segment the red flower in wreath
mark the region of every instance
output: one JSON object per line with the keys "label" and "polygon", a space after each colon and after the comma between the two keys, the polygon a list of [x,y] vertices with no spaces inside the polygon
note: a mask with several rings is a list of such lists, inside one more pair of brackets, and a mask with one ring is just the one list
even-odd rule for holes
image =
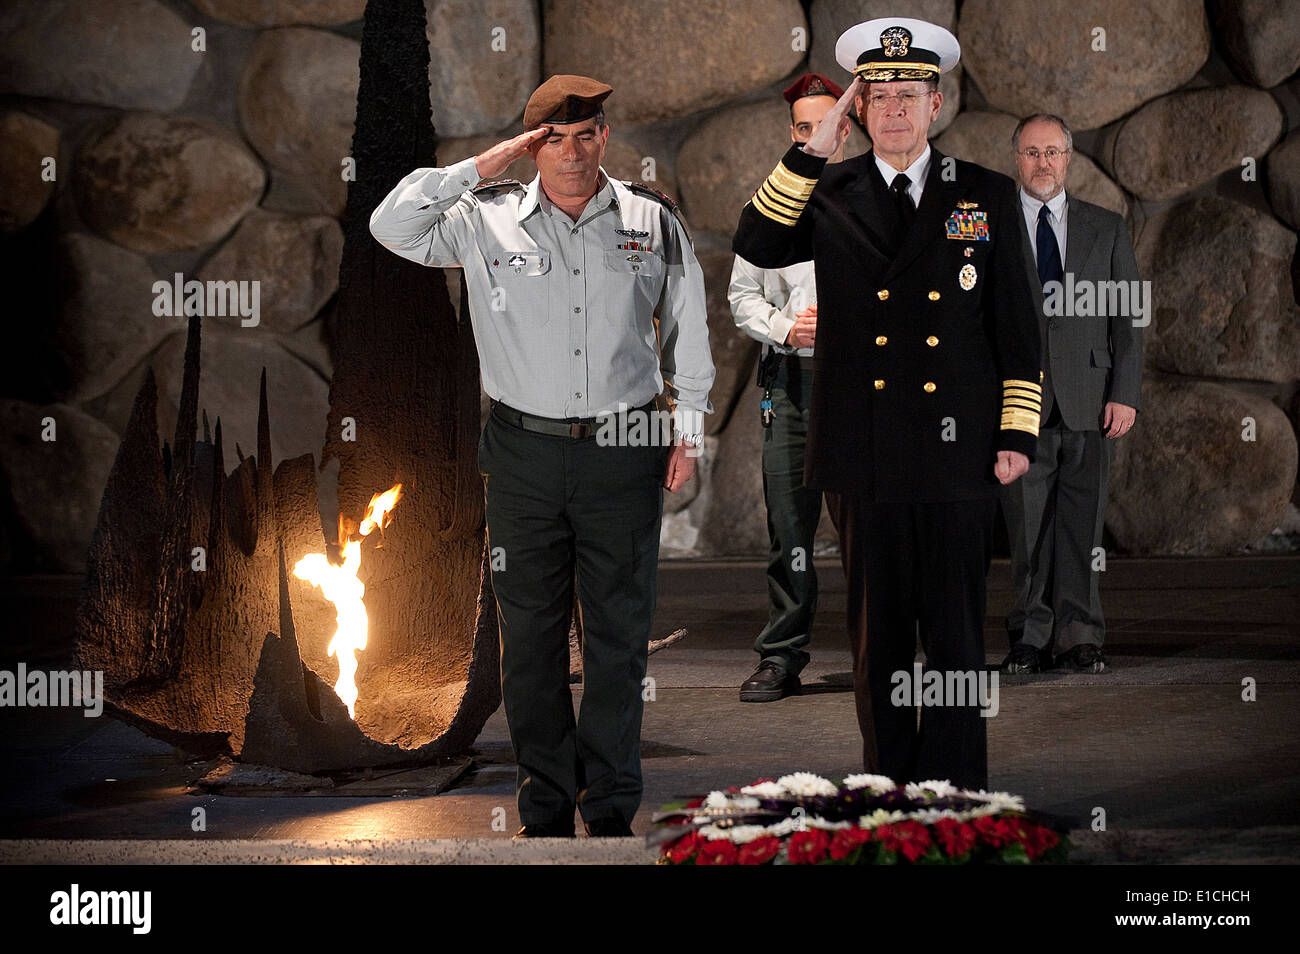
{"label": "red flower in wreath", "polygon": [[689,860],[697,853],[704,842],[698,831],[693,831],[683,837],[665,846],[664,855],[667,861],[673,864],[681,864]]}
{"label": "red flower in wreath", "polygon": [[867,829],[856,827],[837,830],[831,840],[829,852],[831,858],[838,861],[843,860],[853,853],[857,848],[871,839],[871,832]]}
{"label": "red flower in wreath", "polygon": [[734,865],[737,861],[738,853],[736,845],[728,839],[715,839],[706,841],[700,848],[696,861],[696,865]]}
{"label": "red flower in wreath", "polygon": [[973,849],[977,841],[976,831],[968,824],[949,818],[942,818],[935,823],[934,828],[937,834],[939,843],[948,857],[958,857]]}
{"label": "red flower in wreath", "polygon": [[994,847],[999,847],[1011,843],[1015,838],[1015,828],[1005,819],[989,816],[982,816],[973,820],[971,825],[978,834],[981,840]]}
{"label": "red flower in wreath", "polygon": [[796,832],[788,840],[788,856],[791,864],[818,864],[827,855],[831,839],[830,835],[822,829],[810,829]]}
{"label": "red flower in wreath", "polygon": [[763,835],[739,847],[737,863],[741,865],[760,865],[769,862],[780,851],[781,843],[779,838],[769,835]]}
{"label": "red flower in wreath", "polygon": [[906,820],[893,824],[882,825],[876,829],[876,838],[886,850],[901,852],[909,862],[913,862],[925,854],[931,843],[930,833],[923,824],[912,820]]}
{"label": "red flower in wreath", "polygon": [[1023,842],[1028,857],[1033,860],[1055,847],[1059,842],[1059,835],[1051,829],[1030,821],[1026,826],[1026,836]]}

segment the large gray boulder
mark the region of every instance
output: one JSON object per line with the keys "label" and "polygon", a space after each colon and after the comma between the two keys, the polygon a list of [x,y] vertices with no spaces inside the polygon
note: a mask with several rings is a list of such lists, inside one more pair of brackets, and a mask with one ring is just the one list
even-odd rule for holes
{"label": "large gray boulder", "polygon": [[7,0],[0,8],[0,92],[125,109],[169,111],[182,105],[205,54],[192,50],[191,25],[169,4],[148,0]]}
{"label": "large gray boulder", "polygon": [[1265,214],[1215,195],[1181,203],[1145,223],[1136,246],[1140,274],[1153,283],[1155,307],[1151,326],[1146,330],[1145,351],[1148,366],[1179,374],[1287,382],[1300,378],[1300,310],[1289,289],[1288,264],[1296,250],[1296,235]]}
{"label": "large gray boulder", "polygon": [[630,122],[651,121],[713,107],[764,88],[788,75],[804,60],[806,50],[798,48],[796,31],[808,29],[803,10],[798,0],[760,0],[745,5],[718,0],[670,0],[632,4],[619,0],[545,0],[543,8],[544,42],[544,74],[578,73],[609,83],[614,89],[605,106],[611,120]]}
{"label": "large gray boulder", "polygon": [[243,27],[258,28],[288,26],[335,26],[362,19],[367,0],[192,0],[193,5],[201,12],[217,20]]}
{"label": "large gray boulder", "polygon": [[224,236],[259,200],[266,182],[263,166],[231,129],[213,122],[147,113],[126,113],[103,120],[88,132],[77,153],[73,173],[73,188],[80,216],[93,230],[129,248],[146,253],[164,252],[206,245]]}
{"label": "large gray boulder", "polygon": [[[241,223],[233,235],[204,265],[197,278],[203,282],[257,281],[259,285],[259,326],[268,331],[291,332],[312,321],[337,288],[344,235],[336,219],[326,216],[297,216],[254,210]],[[213,324],[242,326],[243,316],[235,314],[227,317],[211,316]]]}
{"label": "large gray boulder", "polygon": [[1297,473],[1297,442],[1287,416],[1268,399],[1224,385],[1200,381],[1148,379],[1144,384],[1143,409],[1133,430],[1117,444],[1106,522],[1120,547],[1135,554],[1172,555],[1219,555],[1235,553],[1271,531],[1286,515]]}
{"label": "large gray boulder", "polygon": [[1227,60],[1242,78],[1258,87],[1269,88],[1276,86],[1300,68],[1300,7],[1292,0],[1212,0],[1210,6],[1218,39]]}
{"label": "large gray boulder", "polygon": [[47,205],[55,190],[55,182],[45,180],[46,157],[58,159],[61,134],[56,128],[28,114],[15,110],[6,110],[0,116],[0,231],[13,232],[24,228],[36,219]]}
{"label": "large gray boulder", "polygon": [[312,211],[340,215],[346,203],[347,183],[343,176],[345,158],[350,156],[359,81],[359,43],[327,31],[300,27],[266,30],[255,41],[239,85],[238,106],[241,125],[253,146],[271,168],[274,176],[292,180],[316,200]]}
{"label": "large gray boulder", "polygon": [[7,491],[3,506],[34,546],[34,553],[13,553],[22,567],[50,572],[81,574],[86,570],[87,552],[96,522],[100,501],[118,446],[117,435],[103,423],[75,407],[66,404],[40,405],[0,398],[0,481]]}
{"label": "large gray boulder", "polygon": [[1258,163],[1282,134],[1284,123],[1281,109],[1270,94],[1242,86],[1177,91],[1146,104],[1122,124],[1098,154],[1124,187],[1142,199],[1161,200],[1173,198],[1229,170],[1242,170],[1242,160],[1248,157]]}
{"label": "large gray boulder", "polygon": [[1194,77],[1210,54],[1210,33],[1203,0],[1155,0],[1137,5],[1129,0],[1096,0],[1087,4],[1069,0],[965,0],[957,31],[967,72],[993,107],[1018,117],[1041,111],[1061,115],[1074,129],[1085,130],[1101,127],[1157,96],[1175,89]]}
{"label": "large gray boulder", "polygon": [[522,115],[527,98],[540,82],[541,54],[539,10],[535,0],[426,0],[428,19],[427,32],[430,48],[430,96],[434,126],[441,136],[456,137],[485,134],[501,128]]}

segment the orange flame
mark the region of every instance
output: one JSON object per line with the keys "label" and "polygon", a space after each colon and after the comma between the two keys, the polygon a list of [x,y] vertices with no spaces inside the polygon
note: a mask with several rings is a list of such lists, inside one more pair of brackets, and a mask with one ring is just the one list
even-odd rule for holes
{"label": "orange flame", "polygon": [[323,594],[336,608],[337,628],[327,648],[328,655],[337,657],[340,677],[333,688],[347,707],[351,717],[355,720],[355,705],[359,694],[355,681],[358,664],[356,653],[366,648],[368,637],[368,618],[363,599],[365,588],[357,575],[361,562],[361,540],[377,529],[381,530],[391,522],[393,509],[402,496],[400,482],[382,494],[373,495],[355,536],[345,532],[346,521],[340,516],[340,541],[342,545],[343,562],[340,566],[330,563],[325,554],[317,553],[303,557],[294,566],[294,575],[320,588]]}

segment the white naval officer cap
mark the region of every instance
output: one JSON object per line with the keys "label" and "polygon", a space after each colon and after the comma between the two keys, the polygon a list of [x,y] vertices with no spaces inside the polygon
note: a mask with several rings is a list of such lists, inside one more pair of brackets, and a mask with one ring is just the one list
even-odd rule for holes
{"label": "white naval officer cap", "polygon": [[960,46],[954,35],[942,27],[924,20],[904,17],[884,17],[857,24],[844,32],[837,41],[835,51],[836,59],[840,66],[866,81],[884,82],[935,78],[953,68],[960,59]]}

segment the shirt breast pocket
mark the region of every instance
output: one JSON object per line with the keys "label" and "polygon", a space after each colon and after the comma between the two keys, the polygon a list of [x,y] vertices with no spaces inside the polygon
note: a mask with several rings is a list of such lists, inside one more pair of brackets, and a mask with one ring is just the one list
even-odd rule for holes
{"label": "shirt breast pocket", "polygon": [[656,253],[642,249],[638,250],[608,250],[605,254],[605,266],[606,274],[616,295],[625,297],[635,314],[657,306],[664,279],[665,267],[662,258]]}
{"label": "shirt breast pocket", "polygon": [[503,316],[508,319],[541,327],[549,322],[548,280],[552,264],[549,253],[533,250],[501,250],[491,252],[489,272],[491,284],[489,307],[493,316]]}

